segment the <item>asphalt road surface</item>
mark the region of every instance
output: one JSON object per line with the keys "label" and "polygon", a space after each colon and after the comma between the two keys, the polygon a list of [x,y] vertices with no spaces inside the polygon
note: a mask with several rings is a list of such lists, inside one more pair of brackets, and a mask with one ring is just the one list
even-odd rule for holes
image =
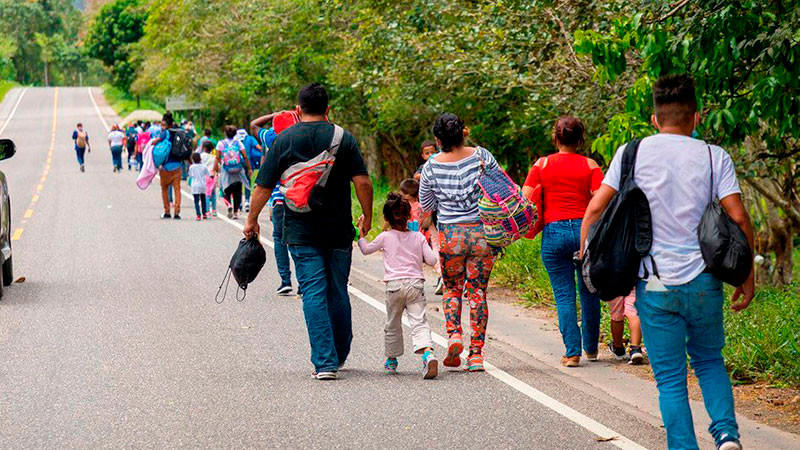
{"label": "asphalt road surface", "polygon": [[[442,371],[438,379],[423,382],[418,360],[408,345],[397,376],[383,375],[383,319],[381,286],[354,271],[351,293],[355,334],[352,353],[338,382],[313,381],[308,342],[299,299],[273,296],[278,280],[271,257],[242,303],[231,298],[218,305],[213,298],[242,232],[234,222],[223,219],[195,223],[191,201],[184,197],[183,221],[162,220],[159,187],[141,191],[135,186],[133,172],[113,173],[103,120],[87,88],[12,90],[0,107],[1,135],[16,140],[18,155],[0,164],[8,177],[12,199],[12,223],[15,276],[27,279],[8,288],[0,306],[0,448],[134,447],[429,448],[525,448],[548,449],[665,448],[664,431],[621,407],[615,399],[599,394],[495,341],[487,344],[488,373]],[[87,156],[86,173],[79,172],[70,135],[78,121],[83,122],[94,148]],[[439,337],[445,332],[442,322],[432,317],[432,328]]]}

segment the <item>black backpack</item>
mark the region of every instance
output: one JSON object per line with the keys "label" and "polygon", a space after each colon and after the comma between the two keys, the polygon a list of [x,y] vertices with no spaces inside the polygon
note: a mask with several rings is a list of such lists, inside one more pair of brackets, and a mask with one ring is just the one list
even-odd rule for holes
{"label": "black backpack", "polygon": [[183,161],[190,159],[192,152],[192,144],[185,130],[178,128],[171,128],[169,131],[169,138],[171,146],[170,154],[171,160]]}
{"label": "black backpack", "polygon": [[708,150],[711,172],[710,199],[698,227],[698,237],[702,255],[710,273],[718,279],[735,287],[741,286],[747,279],[752,269],[753,261],[752,251],[746,236],[739,226],[731,220],[718,201],[713,198],[714,187],[713,164],[711,149],[709,145]]}
{"label": "black backpack", "polygon": [[[605,301],[609,301],[621,296],[629,295],[639,279],[639,270],[642,258],[649,253],[652,243],[652,222],[649,202],[645,194],[635,183],[634,178],[636,157],[640,141],[636,140],[627,144],[622,157],[621,164],[620,189],[607,206],[600,220],[591,226],[582,262],[582,277],[587,289]],[[653,261],[654,272],[657,276],[657,270]]]}

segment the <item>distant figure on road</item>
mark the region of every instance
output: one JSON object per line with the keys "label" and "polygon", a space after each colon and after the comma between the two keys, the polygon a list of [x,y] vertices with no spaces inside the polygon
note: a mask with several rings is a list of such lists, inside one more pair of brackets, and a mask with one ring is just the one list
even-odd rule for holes
{"label": "distant figure on road", "polygon": [[245,150],[251,169],[251,175],[246,184],[245,182],[245,200],[243,208],[245,212],[249,212],[250,205],[251,185],[259,170],[262,157],[262,147],[257,140],[244,129],[238,129],[236,137],[241,141],[244,146]]}
{"label": "distant figure on road", "polygon": [[238,219],[241,208],[243,186],[249,184],[251,169],[248,161],[243,143],[236,138],[236,128],[229,124],[225,129],[226,138],[217,143],[217,162],[218,166],[215,171],[220,172],[220,184],[223,190],[225,200],[232,206],[228,206],[228,218]]}
{"label": "distant figure on road", "polygon": [[81,173],[85,171],[84,160],[84,155],[87,150],[91,153],[91,148],[88,133],[84,131],[82,123],[78,123],[76,126],[76,130],[73,131],[72,138],[74,142],[74,147]]}
{"label": "distant figure on road", "polygon": [[122,169],[122,153],[125,140],[125,134],[120,130],[119,126],[115,124],[108,135],[108,140],[112,156],[113,172],[120,172]]}
{"label": "distant figure on road", "polygon": [[[181,192],[180,188],[181,178],[181,167],[182,161],[175,158],[171,151],[159,173],[161,182],[162,198],[164,212],[161,217],[163,219],[168,219],[172,218],[176,220],[181,219],[180,215],[181,205]],[[170,112],[166,112],[163,116],[161,126],[152,125],[149,130],[151,134],[151,139],[154,145],[168,137],[168,129],[175,127],[173,116]],[[174,215],[170,215],[170,207],[169,188],[172,187],[175,193],[174,198]]]}
{"label": "distant figure on road", "polygon": [[257,236],[260,230],[258,217],[283,173],[293,165],[306,162],[318,156],[330,147],[335,136],[341,136],[341,142],[319,206],[308,212],[300,213],[287,206],[285,210],[283,239],[288,246],[296,267],[298,280],[303,294],[303,309],[311,346],[311,361],[315,367],[314,378],[321,380],[336,380],[338,371],[349,355],[352,338],[352,321],[348,285],[352,255],[352,245],[356,234],[351,213],[351,181],[365,217],[362,232],[368,232],[372,222],[372,185],[357,142],[350,133],[337,128],[326,120],[329,109],[327,92],[322,85],[315,83],[301,89],[298,95],[300,122],[280,133],[269,151],[256,181],[257,185],[252,198],[251,209],[243,233],[248,238]]}
{"label": "distant figure on road", "polygon": [[136,143],[137,131],[134,122],[131,122],[126,129],[125,134],[126,138],[127,160],[127,165],[129,172],[133,166],[141,167],[138,164],[136,148]]}

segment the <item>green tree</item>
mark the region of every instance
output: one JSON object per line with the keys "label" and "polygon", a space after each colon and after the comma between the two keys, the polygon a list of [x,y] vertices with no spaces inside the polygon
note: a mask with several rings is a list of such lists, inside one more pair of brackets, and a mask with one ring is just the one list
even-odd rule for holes
{"label": "green tree", "polygon": [[103,6],[92,20],[86,40],[85,45],[90,56],[99,59],[111,72],[113,85],[128,93],[136,75],[139,62],[131,56],[131,46],[139,41],[144,34],[144,25],[147,17],[145,8],[139,0],[116,0]]}
{"label": "green tree", "polygon": [[794,239],[800,230],[800,103],[800,8],[793,2],[758,0],[711,0],[703,2],[683,1],[672,7],[649,1],[634,2],[614,20],[612,26],[605,30],[589,29],[575,33],[576,48],[580,53],[591,56],[597,82],[602,85],[619,83],[628,87],[625,109],[611,119],[606,133],[593,142],[593,149],[607,157],[626,140],[653,132],[648,122],[651,111],[651,86],[657,77],[670,73],[689,72],[697,78],[699,103],[705,119],[697,130],[709,141],[725,146],[734,158],[745,183],[754,191],[752,209],[760,232],[756,250],[774,256],[761,276],[781,285],[792,281]]}

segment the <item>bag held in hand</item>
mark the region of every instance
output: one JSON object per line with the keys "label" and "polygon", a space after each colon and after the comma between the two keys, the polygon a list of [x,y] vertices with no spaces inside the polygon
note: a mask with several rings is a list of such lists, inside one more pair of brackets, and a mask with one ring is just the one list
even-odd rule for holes
{"label": "bag held in hand", "polygon": [[[478,179],[478,185],[482,192],[482,195],[478,202],[478,213],[484,229],[485,239],[490,246],[497,248],[506,247],[526,234],[531,225],[537,221],[536,208],[528,199],[523,196],[520,188],[499,165],[488,169],[481,157],[481,174]],[[480,158],[480,149],[478,153]]]}
{"label": "bag held in hand", "polygon": [[[652,221],[649,202],[645,194],[634,181],[636,156],[638,151],[639,141],[634,141],[627,144],[623,154],[619,190],[609,203],[600,220],[591,226],[582,262],[582,277],[587,289],[605,301],[610,301],[617,297],[629,295],[639,279],[639,270],[642,258],[650,253],[652,242]],[[653,274],[658,276],[653,259]]]}
{"label": "bag held in hand", "polygon": [[698,237],[703,258],[711,274],[720,280],[735,287],[741,286],[747,279],[752,269],[753,257],[746,235],[741,229],[727,214],[713,194],[714,190],[713,163],[711,150],[708,146],[708,151],[711,170],[710,198],[709,203],[702,217],[698,227]]}
{"label": "bag held in hand", "polygon": [[[242,239],[239,244],[229,263],[229,268],[224,279],[218,290],[216,298],[217,303],[222,303],[227,293],[227,288],[226,279],[229,284],[231,273],[238,286],[236,297],[238,301],[244,300],[249,283],[253,282],[266,262],[266,253],[257,236],[249,239]],[[219,294],[225,284],[225,292],[220,300]],[[240,288],[244,293],[241,299],[237,296]]]}
{"label": "bag held in hand", "polygon": [[295,212],[304,213],[319,209],[324,205],[327,181],[333,168],[342,139],[344,131],[340,126],[334,125],[333,136],[329,147],[311,160],[294,164],[283,172],[280,182],[280,190],[285,198],[285,206]]}

